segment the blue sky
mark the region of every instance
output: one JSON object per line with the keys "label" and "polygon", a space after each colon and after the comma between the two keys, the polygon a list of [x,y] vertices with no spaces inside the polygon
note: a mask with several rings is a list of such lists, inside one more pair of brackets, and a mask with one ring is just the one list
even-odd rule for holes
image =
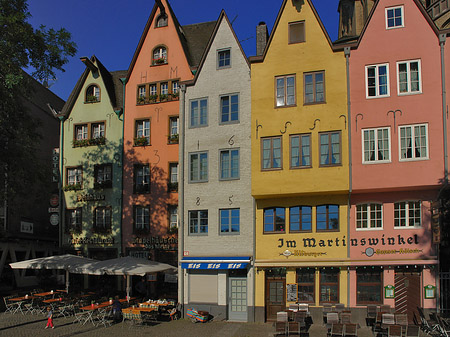
{"label": "blue sky", "polygon": [[[127,70],[146,23],[154,4],[154,0],[28,0],[29,10],[32,16],[30,23],[37,27],[42,24],[50,28],[58,29],[63,27],[72,33],[72,38],[78,46],[78,52],[65,67],[66,72],[58,74],[56,82],[52,83],[51,90],[64,100],[66,100],[84,70],[80,57],[96,55],[109,71]],[[256,27],[260,21],[266,22],[270,33],[283,0],[229,0],[225,1],[209,0],[168,0],[172,7],[181,25],[185,25],[202,22],[216,20],[223,8],[226,12],[248,57],[255,54],[256,45],[255,38]],[[337,39],[338,19],[337,9],[339,0],[312,0],[332,40]]]}

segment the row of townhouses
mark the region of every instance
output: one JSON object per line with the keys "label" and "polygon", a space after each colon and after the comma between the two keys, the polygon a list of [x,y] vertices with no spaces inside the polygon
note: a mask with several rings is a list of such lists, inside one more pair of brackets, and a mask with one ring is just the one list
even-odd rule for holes
{"label": "row of townhouses", "polygon": [[448,1],[394,0],[340,0],[339,40],[332,42],[311,0],[282,0],[271,34],[262,21],[257,28],[257,55],[247,58],[224,11],[216,21],[181,26],[167,0],[156,1],[127,71],[108,71],[97,57],[82,58],[86,68],[60,113],[61,137],[59,154],[61,175],[60,212],[60,244],[63,251],[100,259],[129,255],[178,265],[178,300],[187,308],[193,306],[225,319],[240,321],[269,321],[293,302],[308,303],[313,310],[327,303],[342,303],[354,310],[365,310],[366,304],[388,304],[411,319],[417,306],[432,310],[439,306],[439,229],[431,212],[448,180],[447,92],[450,64],[450,48],[447,43]]}

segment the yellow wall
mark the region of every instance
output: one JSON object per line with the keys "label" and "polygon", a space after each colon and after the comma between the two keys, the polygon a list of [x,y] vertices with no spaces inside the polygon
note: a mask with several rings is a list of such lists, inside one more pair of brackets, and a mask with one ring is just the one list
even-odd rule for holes
{"label": "yellow wall", "polygon": [[[252,193],[256,198],[269,196],[294,195],[309,193],[328,193],[348,191],[348,164],[347,105],[345,57],[343,52],[333,52],[324,32],[321,27],[307,0],[299,13],[290,1],[287,1],[263,62],[252,62]],[[312,168],[289,170],[289,134],[311,133]],[[341,159],[342,165],[334,167],[319,167],[319,132],[341,130]],[[261,172],[261,137],[282,135],[283,170]],[[325,104],[303,105],[304,90],[303,73],[312,71],[325,71]],[[275,76],[296,74],[296,106],[275,108]],[[306,43],[288,44],[288,23],[305,20]],[[284,135],[286,122],[290,122]],[[256,132],[256,125],[261,125]]]}

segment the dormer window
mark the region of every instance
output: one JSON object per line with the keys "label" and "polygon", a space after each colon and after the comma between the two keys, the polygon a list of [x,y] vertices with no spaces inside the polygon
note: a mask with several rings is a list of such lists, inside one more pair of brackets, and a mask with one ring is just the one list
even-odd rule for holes
{"label": "dormer window", "polygon": [[164,27],[168,25],[168,19],[166,14],[163,14],[159,15],[156,21],[156,27]]}
{"label": "dormer window", "polygon": [[89,103],[93,103],[101,101],[100,100],[100,90],[98,86],[96,85],[91,85],[87,88],[86,93],[86,95],[85,102]]}
{"label": "dormer window", "polygon": [[166,64],[167,62],[167,51],[165,47],[161,46],[154,48],[153,54],[152,65]]}

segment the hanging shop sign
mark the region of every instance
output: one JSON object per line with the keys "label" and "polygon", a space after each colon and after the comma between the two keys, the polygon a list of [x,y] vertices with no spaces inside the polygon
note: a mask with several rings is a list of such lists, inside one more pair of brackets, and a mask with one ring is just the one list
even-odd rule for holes
{"label": "hanging shop sign", "polygon": [[78,194],[77,197],[77,202],[84,202],[97,201],[101,201],[106,199],[105,195],[87,194],[81,195],[83,194]]}
{"label": "hanging shop sign", "polygon": [[49,201],[50,205],[52,208],[56,208],[59,204],[59,196],[56,194],[52,194]]}
{"label": "hanging shop sign", "polygon": [[183,269],[204,269],[213,270],[236,269],[246,269],[249,262],[250,262],[250,257],[198,257],[194,258],[183,258],[181,265]]}
{"label": "hanging shop sign", "polygon": [[52,158],[52,181],[53,183],[57,183],[59,180],[59,148],[55,148],[53,149]]}
{"label": "hanging shop sign", "polygon": [[59,214],[55,213],[52,213],[50,217],[50,221],[51,225],[56,226],[59,224]]}
{"label": "hanging shop sign", "polygon": [[102,244],[100,245],[109,244],[113,244],[116,242],[115,241],[114,237],[101,238],[99,237],[85,237],[73,238],[73,237],[68,239],[68,243],[73,245],[86,244]]}

